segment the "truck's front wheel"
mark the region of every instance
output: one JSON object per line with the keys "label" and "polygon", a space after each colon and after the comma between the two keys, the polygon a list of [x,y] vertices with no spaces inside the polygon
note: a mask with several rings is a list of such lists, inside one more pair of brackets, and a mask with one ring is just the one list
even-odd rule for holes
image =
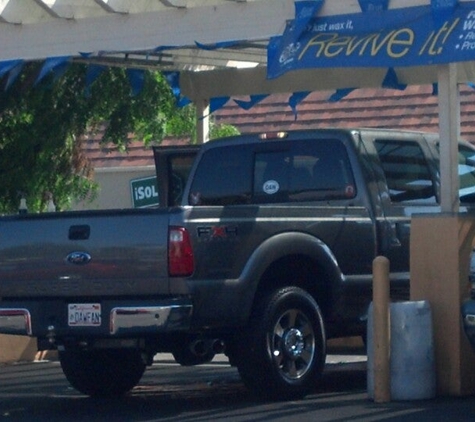
{"label": "truck's front wheel", "polygon": [[105,349],[103,350],[91,350],[85,351],[67,350],[59,353],[59,358],[62,369],[67,379],[73,387],[82,393],[90,396],[99,397],[108,397],[121,396],[133,388],[140,380],[145,370],[146,366],[142,359],[139,350],[123,349]]}
{"label": "truck's front wheel", "polygon": [[255,307],[247,331],[241,339],[241,343],[238,348],[237,363],[239,372],[245,384],[261,396],[276,399],[293,399],[302,397],[316,387],[319,378],[323,371],[326,353],[324,324],[320,310],[314,299],[305,291],[297,287],[286,287],[275,291],[263,298]]}

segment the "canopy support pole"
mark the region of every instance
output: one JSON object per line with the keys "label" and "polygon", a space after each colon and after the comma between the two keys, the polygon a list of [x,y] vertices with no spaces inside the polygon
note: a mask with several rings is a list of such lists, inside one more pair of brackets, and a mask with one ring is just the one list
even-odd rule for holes
{"label": "canopy support pole", "polygon": [[474,242],[475,230],[475,220],[472,216],[459,213],[458,144],[460,132],[460,112],[459,93],[457,83],[457,65],[454,63],[438,66],[440,154],[440,191],[441,213],[413,215],[411,223],[410,256],[410,300],[429,300],[432,310],[433,320],[437,389],[439,395],[472,395],[475,391],[475,378],[474,373],[475,363],[474,354],[466,337],[463,332],[460,309],[462,301],[468,297],[468,283],[469,255]]}
{"label": "canopy support pole", "polygon": [[196,130],[196,134],[197,144],[201,144],[209,141],[210,130],[209,125],[209,118],[210,112],[209,105],[209,101],[205,99],[195,100],[196,113],[197,123]]}
{"label": "canopy support pole", "polygon": [[438,69],[438,84],[440,151],[440,180],[441,212],[457,213],[459,210],[459,197],[458,193],[459,187],[458,173],[457,169],[458,165],[458,152],[457,143],[460,136],[460,104],[459,93],[457,83],[457,66],[455,63],[440,65]]}

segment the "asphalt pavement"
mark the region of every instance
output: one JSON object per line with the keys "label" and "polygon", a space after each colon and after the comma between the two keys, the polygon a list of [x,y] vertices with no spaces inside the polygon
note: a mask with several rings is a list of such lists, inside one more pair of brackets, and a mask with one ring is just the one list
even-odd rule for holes
{"label": "asphalt pavement", "polygon": [[230,367],[224,356],[219,355],[209,364],[192,367],[182,367],[176,364],[170,355],[157,355],[153,366],[147,370],[138,386],[122,399],[95,400],[82,395],[70,387],[64,377],[57,360],[0,365],[0,421],[113,421],[133,421],[142,422],[165,421],[204,422],[213,421],[254,422],[315,421],[330,422],[353,421],[360,422],[383,421],[412,421],[417,422],[432,421],[475,421],[475,397],[439,397],[428,400],[395,401],[379,404],[368,398],[366,387],[366,356],[357,350],[339,350],[329,355],[322,382],[313,393],[301,400],[278,402],[263,402],[254,397],[243,385],[235,368]]}

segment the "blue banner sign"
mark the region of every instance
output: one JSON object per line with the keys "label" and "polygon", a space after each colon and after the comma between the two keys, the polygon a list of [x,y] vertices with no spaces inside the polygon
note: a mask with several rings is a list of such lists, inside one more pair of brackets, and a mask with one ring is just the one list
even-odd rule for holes
{"label": "blue banner sign", "polygon": [[288,22],[284,34],[271,40],[268,47],[268,78],[276,78],[290,70],[314,68],[337,67],[394,67],[428,65],[475,60],[475,0],[457,4],[454,8],[438,9],[433,5],[420,6],[389,10],[369,10],[361,13],[324,17],[316,17],[310,20],[303,31],[297,27],[294,20]]}

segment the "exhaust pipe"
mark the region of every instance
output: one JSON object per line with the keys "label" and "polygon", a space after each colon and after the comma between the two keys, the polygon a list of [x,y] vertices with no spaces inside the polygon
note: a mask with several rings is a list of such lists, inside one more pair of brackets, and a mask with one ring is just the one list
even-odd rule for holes
{"label": "exhaust pipe", "polygon": [[212,347],[211,345],[212,351],[216,354],[220,354],[224,353],[225,347],[225,345],[223,341],[219,339],[216,339],[212,340]]}
{"label": "exhaust pipe", "polygon": [[194,355],[202,357],[202,356],[206,355],[210,348],[206,343],[207,343],[205,340],[201,339],[193,341],[190,345],[190,349]]}
{"label": "exhaust pipe", "polygon": [[193,354],[197,356],[202,357],[210,353],[211,352],[215,354],[220,354],[224,352],[224,342],[219,339],[198,339],[190,343],[190,349]]}

